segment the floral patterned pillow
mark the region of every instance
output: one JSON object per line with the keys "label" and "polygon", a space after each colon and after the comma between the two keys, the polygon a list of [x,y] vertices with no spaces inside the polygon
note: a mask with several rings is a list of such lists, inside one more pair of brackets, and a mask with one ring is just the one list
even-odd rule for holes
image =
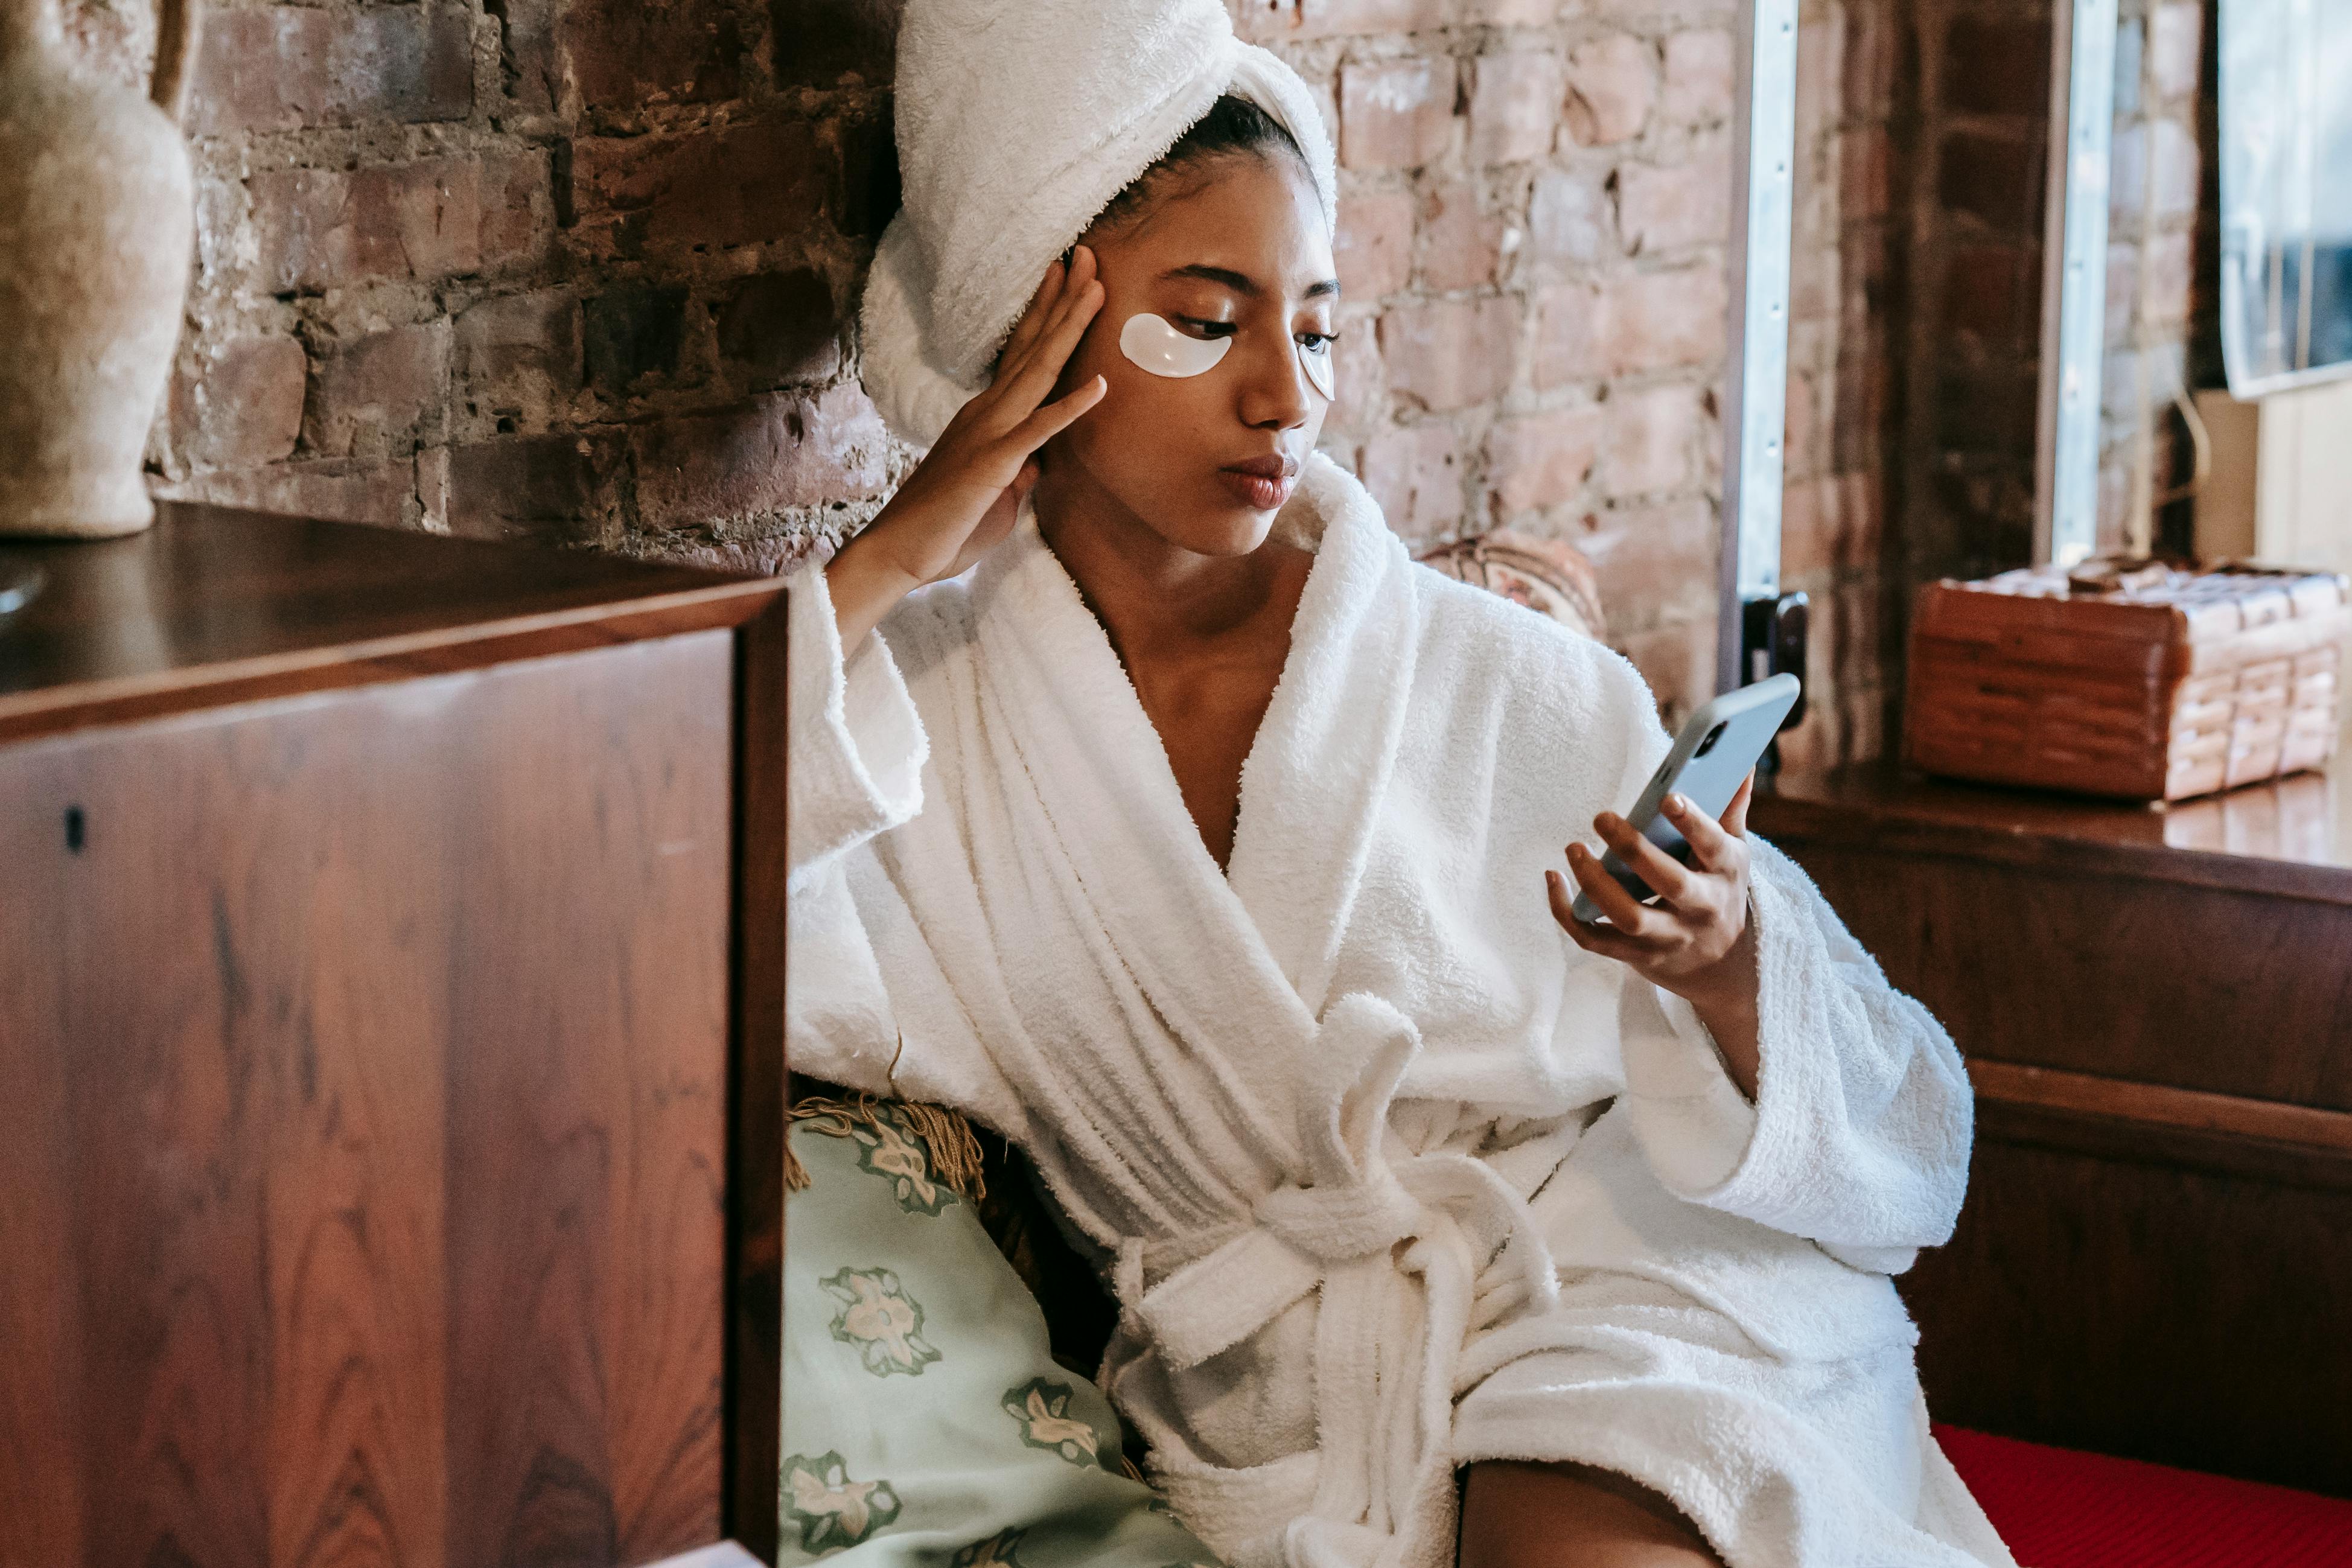
{"label": "floral patterned pillow", "polygon": [[803,1101],[796,1105],[788,1144],[802,1181],[787,1199],[784,1300],[782,1562],[827,1559],[856,1568],[1215,1568],[1214,1560],[1146,1485],[1123,1471],[1118,1421],[1096,1386],[1052,1362],[1042,1310],[985,1232],[966,1196],[974,1177],[932,1110],[890,1102]]}

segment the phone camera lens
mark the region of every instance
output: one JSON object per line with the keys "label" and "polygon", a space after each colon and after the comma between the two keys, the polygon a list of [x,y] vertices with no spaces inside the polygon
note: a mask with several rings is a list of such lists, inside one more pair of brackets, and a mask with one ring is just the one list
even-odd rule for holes
{"label": "phone camera lens", "polygon": [[1704,757],[1711,751],[1724,733],[1727,726],[1719,724],[1711,729],[1694,753],[1694,757]]}

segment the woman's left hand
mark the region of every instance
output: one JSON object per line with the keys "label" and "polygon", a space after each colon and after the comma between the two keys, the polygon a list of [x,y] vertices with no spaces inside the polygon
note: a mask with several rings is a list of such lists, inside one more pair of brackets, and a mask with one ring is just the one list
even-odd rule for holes
{"label": "woman's left hand", "polygon": [[1666,818],[1689,842],[1693,861],[1686,867],[1643,837],[1620,814],[1604,813],[1594,819],[1595,831],[1619,859],[1661,896],[1659,903],[1644,906],[1603,869],[1600,856],[1580,843],[1566,847],[1570,869],[1610,923],[1584,922],[1572,914],[1573,894],[1558,870],[1545,871],[1552,915],[1580,949],[1624,963],[1645,979],[1688,1000],[1714,1036],[1742,1089],[1752,1096],[1756,1082],[1758,975],[1753,932],[1748,919],[1750,855],[1744,835],[1754,784],[1751,772],[1718,821],[1708,819],[1680,794],[1669,795],[1663,807]]}

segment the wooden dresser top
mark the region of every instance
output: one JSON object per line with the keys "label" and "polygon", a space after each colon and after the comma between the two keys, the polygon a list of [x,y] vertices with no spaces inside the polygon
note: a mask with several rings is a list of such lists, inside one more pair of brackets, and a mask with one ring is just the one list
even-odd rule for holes
{"label": "wooden dresser top", "polygon": [[0,541],[0,593],[32,567],[45,581],[27,606],[0,622],[0,742],[261,698],[429,674],[638,639],[736,626],[756,616],[782,592],[782,579],[743,579],[679,566],[165,501],[152,530],[122,540],[98,542]]}
{"label": "wooden dresser top", "polygon": [[1789,773],[1759,790],[1751,821],[1766,836],[2046,867],[2053,870],[2172,882],[2352,904],[2352,749],[2340,749],[2333,767],[2168,805],[2123,803],[1927,777],[1887,762],[1819,773]]}

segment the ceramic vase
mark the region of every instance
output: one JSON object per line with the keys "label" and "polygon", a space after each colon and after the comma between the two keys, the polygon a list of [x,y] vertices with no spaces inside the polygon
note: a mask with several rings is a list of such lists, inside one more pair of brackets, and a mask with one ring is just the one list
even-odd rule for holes
{"label": "ceramic vase", "polygon": [[142,465],[145,440],[170,370],[181,327],[193,243],[193,175],[177,120],[196,24],[184,5],[163,0],[153,93],[145,98],[79,65],[65,44],[58,0],[0,0],[0,537],[103,538],[138,531],[153,520]]}

